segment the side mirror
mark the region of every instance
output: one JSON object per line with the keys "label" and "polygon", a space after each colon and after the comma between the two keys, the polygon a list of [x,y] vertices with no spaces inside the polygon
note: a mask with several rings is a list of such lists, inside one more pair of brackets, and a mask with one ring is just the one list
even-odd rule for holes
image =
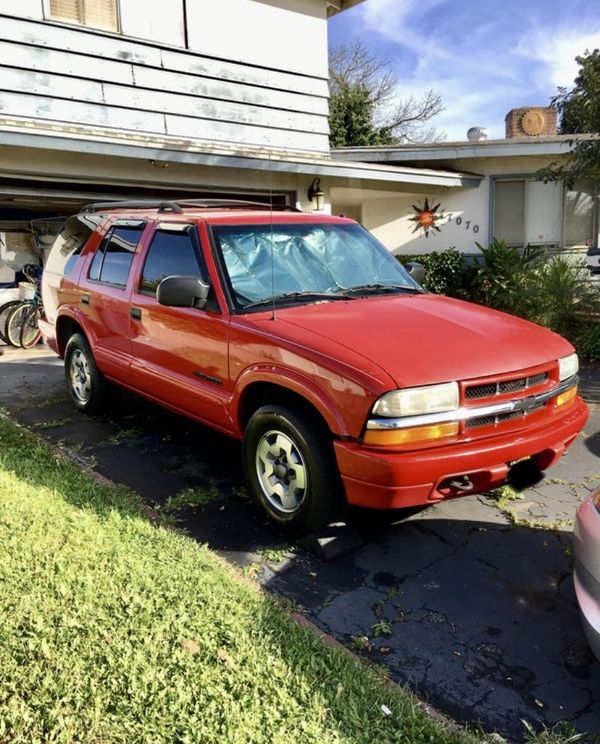
{"label": "side mirror", "polygon": [[206,304],[210,290],[210,285],[193,276],[169,276],[162,279],[156,291],[156,295],[158,302],[162,305],[174,307],[193,307],[201,310]]}
{"label": "side mirror", "polygon": [[419,263],[415,262],[408,262],[405,266],[405,268],[411,277],[420,284],[422,284],[425,278],[425,269],[423,265]]}

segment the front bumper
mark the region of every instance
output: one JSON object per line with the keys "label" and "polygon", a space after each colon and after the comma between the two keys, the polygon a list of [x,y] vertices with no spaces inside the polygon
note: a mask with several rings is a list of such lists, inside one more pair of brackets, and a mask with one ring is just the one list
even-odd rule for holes
{"label": "front bumper", "polygon": [[575,555],[574,586],[581,613],[583,626],[590,645],[595,655],[600,659],[600,515],[591,500],[587,500],[578,508],[574,529],[574,545]]}
{"label": "front bumper", "polygon": [[450,479],[468,475],[473,485],[472,493],[482,492],[500,485],[505,481],[511,462],[530,456],[543,471],[557,462],[587,421],[588,408],[578,396],[560,418],[522,431],[493,436],[474,441],[408,452],[388,451],[370,448],[357,441],[339,440],[335,442],[336,458],[349,504],[378,509],[389,509],[425,505],[464,494],[445,485]]}

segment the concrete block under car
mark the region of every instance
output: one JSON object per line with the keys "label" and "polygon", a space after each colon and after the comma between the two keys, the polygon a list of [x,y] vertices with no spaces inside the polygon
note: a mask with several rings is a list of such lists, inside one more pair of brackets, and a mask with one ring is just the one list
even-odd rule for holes
{"label": "concrete block under car", "polygon": [[335,560],[356,550],[364,544],[363,540],[355,529],[345,523],[340,522],[329,525],[302,538],[299,543],[303,548],[321,560],[328,562]]}

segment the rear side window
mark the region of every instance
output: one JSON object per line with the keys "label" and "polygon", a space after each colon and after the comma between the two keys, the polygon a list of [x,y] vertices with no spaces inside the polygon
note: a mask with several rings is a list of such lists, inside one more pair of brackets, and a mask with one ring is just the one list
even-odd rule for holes
{"label": "rear side window", "polygon": [[102,219],[97,215],[77,215],[68,219],[55,240],[45,265],[45,271],[58,275],[68,275],[74,268],[77,258],[81,253],[88,240]]}
{"label": "rear side window", "polygon": [[192,233],[192,227],[184,232],[157,231],[150,245],[144,267],[140,287],[140,293],[155,295],[156,291],[161,280],[167,276],[177,275],[182,276],[196,276],[203,278],[196,248]]}
{"label": "rear side window", "polygon": [[126,286],[134,255],[142,233],[144,225],[133,227],[114,227],[105,237],[94,256],[89,274],[91,280],[123,288]]}

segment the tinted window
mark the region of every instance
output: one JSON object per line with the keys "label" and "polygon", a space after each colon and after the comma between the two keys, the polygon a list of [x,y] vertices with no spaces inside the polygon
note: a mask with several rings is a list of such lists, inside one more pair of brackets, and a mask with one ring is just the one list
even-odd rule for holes
{"label": "tinted window", "polygon": [[68,219],[61,231],[56,238],[44,269],[52,274],[66,275],[72,270],[80,253],[100,221],[100,217],[92,215],[78,215]]}
{"label": "tinted window", "polygon": [[200,267],[194,242],[189,230],[185,232],[178,232],[158,231],[155,235],[150,246],[144,267],[140,288],[140,292],[154,295],[161,280],[167,276],[177,275],[184,276],[201,276]]}
{"label": "tinted window", "polygon": [[139,241],[143,228],[115,227],[105,238],[95,254],[89,274],[90,279],[125,288],[137,245]]}

